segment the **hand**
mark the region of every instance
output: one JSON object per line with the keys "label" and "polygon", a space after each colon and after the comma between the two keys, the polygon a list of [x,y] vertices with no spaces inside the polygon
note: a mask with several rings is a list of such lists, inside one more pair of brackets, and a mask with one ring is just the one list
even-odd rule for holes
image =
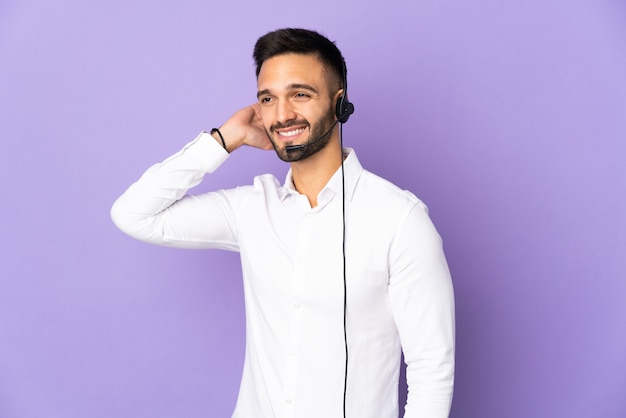
{"label": "hand", "polygon": [[[264,128],[260,115],[260,105],[256,103],[239,110],[235,113],[219,128],[224,138],[227,151],[231,152],[243,145],[247,145],[264,150],[271,150],[273,147]],[[219,137],[215,132],[214,137],[221,144]]]}

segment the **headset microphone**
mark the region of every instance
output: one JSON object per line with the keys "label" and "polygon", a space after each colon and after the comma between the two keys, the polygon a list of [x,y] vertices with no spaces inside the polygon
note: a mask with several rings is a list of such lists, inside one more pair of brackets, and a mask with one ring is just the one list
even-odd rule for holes
{"label": "headset microphone", "polygon": [[316,139],[305,144],[291,145],[286,146],[285,149],[287,152],[291,152],[303,149],[308,146],[318,142],[324,139],[332,130],[336,125],[339,121],[335,121],[329,129],[322,135]]}

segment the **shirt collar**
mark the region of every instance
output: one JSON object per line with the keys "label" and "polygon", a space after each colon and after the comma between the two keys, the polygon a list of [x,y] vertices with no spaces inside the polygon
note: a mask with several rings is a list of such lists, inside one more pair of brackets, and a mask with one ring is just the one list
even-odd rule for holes
{"label": "shirt collar", "polygon": [[[358,180],[363,171],[363,168],[355,152],[352,148],[343,148],[344,155],[347,155],[343,163],[345,186],[345,196],[348,200],[352,199]],[[341,193],[342,184],[341,169],[340,166],[330,179],[326,185],[320,192],[318,196],[318,200],[323,201],[328,200],[337,193]],[[299,194],[293,185],[292,172],[290,168],[287,173],[284,185],[279,192],[281,202],[290,194]]]}

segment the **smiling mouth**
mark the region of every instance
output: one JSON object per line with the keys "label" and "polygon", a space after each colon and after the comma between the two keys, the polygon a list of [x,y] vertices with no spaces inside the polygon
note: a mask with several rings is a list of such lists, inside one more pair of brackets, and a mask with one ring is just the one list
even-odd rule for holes
{"label": "smiling mouth", "polygon": [[302,127],[304,128],[299,128],[290,130],[280,131],[276,131],[277,134],[283,137],[293,137],[302,133],[306,128]]}

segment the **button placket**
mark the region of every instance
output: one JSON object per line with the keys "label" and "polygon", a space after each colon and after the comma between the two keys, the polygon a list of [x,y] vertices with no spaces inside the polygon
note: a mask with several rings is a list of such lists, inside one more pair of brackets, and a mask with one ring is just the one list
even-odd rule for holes
{"label": "button placket", "polygon": [[302,328],[302,315],[304,308],[301,298],[303,290],[303,285],[306,278],[306,265],[305,258],[308,248],[308,243],[311,238],[311,221],[309,216],[305,215],[300,225],[301,226],[294,250],[294,261],[292,291],[292,305],[289,322],[289,339],[287,349],[287,355],[285,359],[285,373],[284,380],[285,384],[283,397],[284,401],[285,416],[294,416],[296,401],[293,395],[296,393],[298,368],[298,359],[297,350],[300,340],[300,331]]}

